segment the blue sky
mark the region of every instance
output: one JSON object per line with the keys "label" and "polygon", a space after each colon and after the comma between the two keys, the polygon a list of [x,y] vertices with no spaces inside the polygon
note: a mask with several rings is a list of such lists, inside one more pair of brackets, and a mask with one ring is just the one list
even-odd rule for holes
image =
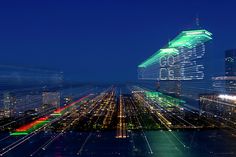
{"label": "blue sky", "polygon": [[0,63],[20,66],[39,67],[59,70],[64,71],[66,78],[79,81],[93,81],[110,82],[114,81],[119,82],[133,80],[137,80],[137,71],[136,66],[145,59],[162,47],[182,30],[191,29],[194,27],[196,15],[199,16],[201,26],[213,33],[214,37],[210,51],[215,54],[212,59],[212,63],[221,67],[223,66],[223,56],[226,49],[236,48],[236,15],[235,10],[236,2],[232,0],[223,1],[203,0],[183,0],[143,1],[137,0],[133,1],[123,0],[68,0],[62,1],[58,0],[22,1],[0,1]]}

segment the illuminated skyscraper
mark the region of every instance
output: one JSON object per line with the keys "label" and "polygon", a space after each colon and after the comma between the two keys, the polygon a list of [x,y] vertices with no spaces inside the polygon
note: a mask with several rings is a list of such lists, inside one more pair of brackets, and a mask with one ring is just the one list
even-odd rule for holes
{"label": "illuminated skyscraper", "polygon": [[11,117],[13,113],[14,103],[13,102],[13,98],[10,94],[9,92],[5,92],[3,98],[4,112],[4,117]]}
{"label": "illuminated skyscraper", "polygon": [[47,107],[46,106],[49,108],[56,108],[60,107],[60,93],[58,92],[43,92],[42,97],[42,102],[43,100],[42,104],[43,102],[43,107]]}
{"label": "illuminated skyscraper", "polygon": [[182,31],[181,33],[168,43],[168,45],[162,48],[155,53],[150,57],[140,64],[138,66],[138,79],[151,80],[199,80],[204,78],[204,66],[201,62],[202,58],[204,58],[205,52],[205,43],[212,39],[212,34],[206,30],[194,30]]}
{"label": "illuminated skyscraper", "polygon": [[225,83],[226,91],[230,93],[236,93],[236,49],[230,49],[232,50],[227,50],[225,53],[225,75],[228,79],[225,80]]}
{"label": "illuminated skyscraper", "polygon": [[225,53],[225,76],[236,76],[236,49],[230,49],[232,50],[227,50]]}
{"label": "illuminated skyscraper", "polygon": [[184,95],[184,96],[193,98],[197,99],[201,88],[203,91],[206,87],[204,81],[208,79],[209,75],[206,71],[208,67],[207,62],[207,57],[210,56],[206,54],[206,43],[213,39],[212,33],[204,29],[198,29],[196,30],[189,30],[180,32],[176,37],[169,41],[167,45],[163,47],[147,59],[138,65],[138,78],[142,80],[153,80],[160,81],[160,90],[169,93],[174,93],[178,96]]}

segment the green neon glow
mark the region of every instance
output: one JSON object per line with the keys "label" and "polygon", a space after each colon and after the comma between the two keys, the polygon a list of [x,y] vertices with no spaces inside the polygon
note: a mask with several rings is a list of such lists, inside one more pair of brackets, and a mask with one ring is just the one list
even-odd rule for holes
{"label": "green neon glow", "polygon": [[51,120],[44,120],[46,121],[42,121],[31,128],[25,131],[17,131],[9,134],[12,136],[25,135],[26,135],[30,133],[31,133],[37,129],[41,127],[50,121]]}
{"label": "green neon glow", "polygon": [[147,91],[149,92],[145,92],[145,96],[149,99],[151,99],[151,100],[156,102],[163,107],[171,107],[178,106],[183,103],[184,103],[186,102],[180,99],[175,98],[171,96],[158,92],[153,92]]}
{"label": "green neon glow", "polygon": [[137,66],[140,68],[145,68],[153,64],[158,62],[160,57],[162,57],[166,55],[172,55],[177,54],[179,53],[178,49],[182,47],[191,48],[195,46],[200,43],[204,43],[212,39],[212,33],[208,32],[209,31],[202,29],[204,30],[198,30],[182,31],[179,35],[169,42],[169,45],[165,48],[161,49],[154,54],[146,60],[139,65]]}
{"label": "green neon glow", "polygon": [[207,42],[207,41],[212,39],[212,33],[211,33],[206,30],[191,30],[189,31],[185,31],[181,32],[178,36],[171,41],[169,43],[169,47],[175,47],[173,48],[184,47],[191,48],[199,43],[202,43]]}
{"label": "green neon glow", "polygon": [[30,133],[34,131],[44,125],[50,121],[42,121],[42,122],[37,124],[28,130],[26,131]]}
{"label": "green neon glow", "polygon": [[148,58],[148,59],[138,66],[139,67],[146,67],[154,63],[159,60],[159,58],[163,57],[167,55],[174,55],[179,54],[179,51],[175,48],[165,48],[161,49],[155,53],[155,54]]}
{"label": "green neon glow", "polygon": [[29,133],[27,132],[14,132],[9,134],[12,136],[15,136],[26,135]]}
{"label": "green neon glow", "polygon": [[26,135],[33,132],[38,129],[42,127],[47,123],[56,118],[52,116],[59,116],[60,116],[71,109],[74,104],[84,104],[81,102],[79,102],[83,99],[87,98],[90,94],[86,96],[75,102],[68,106],[67,106],[58,112],[50,114],[51,116],[52,117],[47,118],[49,117],[43,118],[44,117],[37,119],[39,120],[34,121],[32,125],[31,123],[24,126],[22,127],[24,128],[18,129],[19,130],[11,133],[10,134],[11,136],[24,135]]}

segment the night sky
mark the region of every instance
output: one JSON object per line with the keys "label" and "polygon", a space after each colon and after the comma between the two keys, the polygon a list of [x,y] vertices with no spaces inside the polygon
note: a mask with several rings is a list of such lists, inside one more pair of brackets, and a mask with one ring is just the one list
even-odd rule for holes
{"label": "night sky", "polygon": [[198,14],[201,26],[214,34],[214,39],[211,51],[216,54],[212,59],[212,63],[222,67],[223,65],[223,56],[226,49],[236,48],[236,0],[163,0],[144,1],[136,0],[131,1],[125,0],[66,0],[62,1],[56,0],[32,0],[26,1],[18,0],[14,1],[8,0],[2,0],[0,3],[0,64],[4,64],[31,67],[38,67],[59,70],[64,72],[67,79],[82,81],[96,81],[109,82],[114,81],[118,82],[136,80],[137,78],[137,65],[156,51],[165,45],[169,40],[173,38],[181,31],[195,27],[195,19]]}

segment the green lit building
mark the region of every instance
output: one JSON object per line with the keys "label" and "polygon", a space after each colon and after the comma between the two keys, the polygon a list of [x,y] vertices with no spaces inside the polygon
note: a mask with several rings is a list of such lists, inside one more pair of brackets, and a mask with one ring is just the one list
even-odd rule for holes
{"label": "green lit building", "polygon": [[164,47],[159,50],[150,57],[140,64],[138,66],[138,78],[146,80],[196,80],[204,78],[204,65],[199,63],[198,64],[198,60],[204,57],[205,53],[205,43],[212,39],[212,34],[206,30],[202,29],[203,30],[193,30],[183,31],[177,36],[172,40]]}

